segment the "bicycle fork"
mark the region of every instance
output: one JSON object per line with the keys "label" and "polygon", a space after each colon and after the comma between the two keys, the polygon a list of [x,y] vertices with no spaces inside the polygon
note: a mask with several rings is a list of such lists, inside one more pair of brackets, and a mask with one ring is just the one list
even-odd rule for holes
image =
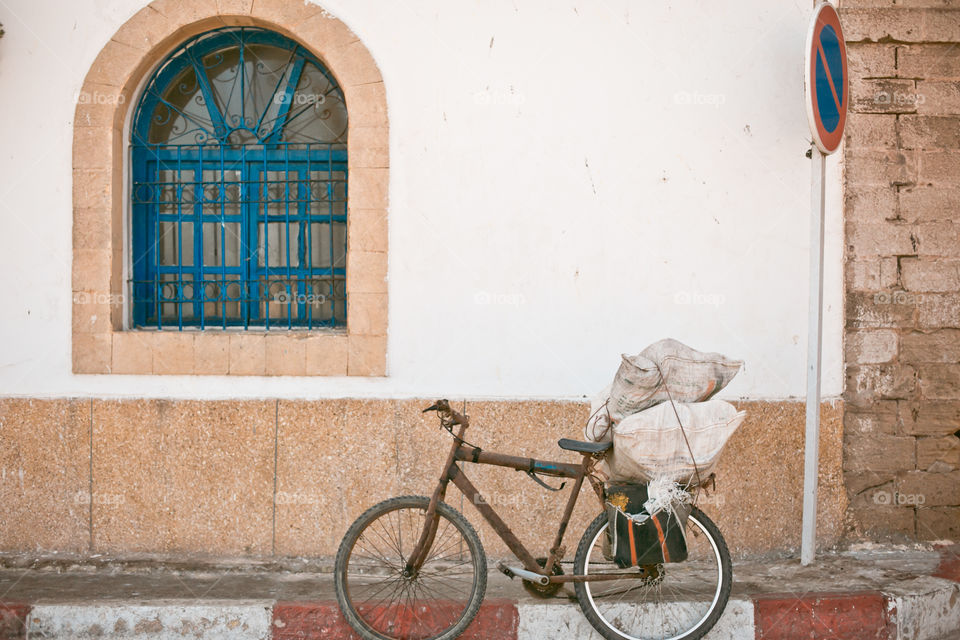
{"label": "bicycle fork", "polygon": [[449,470],[454,463],[456,451],[464,434],[466,426],[461,424],[444,466],[442,475],[432,496],[425,515],[425,524],[420,536],[407,561],[402,574],[404,578],[411,579],[415,578],[426,559],[435,539],[437,531],[439,518],[437,514],[437,506],[444,498],[447,485],[449,481]]}

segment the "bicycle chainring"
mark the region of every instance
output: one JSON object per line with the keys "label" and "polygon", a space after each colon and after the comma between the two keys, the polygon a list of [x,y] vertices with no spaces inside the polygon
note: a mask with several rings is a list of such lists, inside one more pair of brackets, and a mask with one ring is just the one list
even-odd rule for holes
{"label": "bicycle chainring", "polygon": [[[532,595],[539,598],[550,598],[556,595],[562,587],[563,583],[549,583],[546,585],[540,585],[531,581],[525,580],[521,580],[525,590]],[[554,564],[552,571],[552,575],[563,575],[563,571],[558,562]],[[536,559],[537,563],[543,568],[546,564],[546,558],[541,557]]]}

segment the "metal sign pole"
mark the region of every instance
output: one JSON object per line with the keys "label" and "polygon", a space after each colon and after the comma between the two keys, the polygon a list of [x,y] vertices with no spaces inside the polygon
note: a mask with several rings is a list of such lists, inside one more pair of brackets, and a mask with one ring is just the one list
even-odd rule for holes
{"label": "metal sign pole", "polygon": [[825,198],[825,166],[826,155],[813,145],[811,151],[812,158],[810,252],[807,376],[806,416],[801,551],[801,565],[808,565],[813,562],[816,546],[816,519],[818,484],[820,392],[821,380],[824,238]]}

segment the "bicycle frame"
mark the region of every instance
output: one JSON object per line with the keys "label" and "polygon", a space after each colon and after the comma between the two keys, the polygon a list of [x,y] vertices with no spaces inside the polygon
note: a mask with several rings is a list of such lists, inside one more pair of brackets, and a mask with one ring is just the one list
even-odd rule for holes
{"label": "bicycle frame", "polygon": [[[437,504],[444,499],[448,484],[452,482],[473,504],[511,551],[522,563],[526,570],[549,577],[550,582],[567,582],[603,580],[615,580],[635,573],[616,573],[590,576],[582,575],[551,575],[555,564],[561,560],[565,552],[562,541],[585,478],[589,481],[603,508],[605,497],[603,485],[591,472],[596,461],[592,454],[584,453],[582,464],[546,461],[485,451],[463,443],[463,436],[467,425],[460,424],[459,432],[455,437],[438,483],[433,493],[427,510],[424,529],[410,556],[404,571],[405,575],[415,575],[423,563],[434,541],[438,524]],[[500,466],[555,477],[572,478],[574,483],[545,565],[541,567],[532,555],[467,477],[458,463],[464,462]]]}

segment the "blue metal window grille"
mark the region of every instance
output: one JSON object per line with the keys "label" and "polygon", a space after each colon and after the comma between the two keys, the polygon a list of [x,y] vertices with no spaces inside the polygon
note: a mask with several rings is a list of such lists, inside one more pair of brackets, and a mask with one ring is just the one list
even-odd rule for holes
{"label": "blue metal window grille", "polygon": [[213,30],[188,40],[162,62],[147,83],[135,113],[131,135],[132,267],[133,325],[159,329],[210,328],[305,329],[346,326],[347,112],[343,94],[335,80],[316,57],[288,38],[264,29],[244,27]]}

